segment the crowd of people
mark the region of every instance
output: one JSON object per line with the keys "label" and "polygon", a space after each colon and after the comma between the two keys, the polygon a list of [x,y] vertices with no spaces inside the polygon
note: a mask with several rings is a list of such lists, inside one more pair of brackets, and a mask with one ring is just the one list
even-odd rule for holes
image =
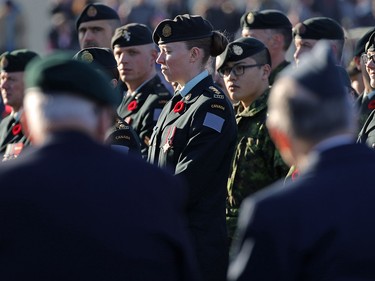
{"label": "crowd of people", "polygon": [[[237,36],[220,29],[203,15],[182,13],[162,18],[152,23],[133,20],[125,23],[118,10],[108,4],[84,2],[74,21],[76,52],[53,51],[45,56],[28,49],[16,49],[3,52],[0,57],[0,90],[4,105],[0,127],[0,269],[3,280],[180,280],[203,281],[250,280],[369,280],[375,279],[373,227],[369,218],[375,211],[372,171],[375,167],[375,58],[375,29],[371,28],[357,39],[352,58],[353,74],[342,64],[346,35],[344,25],[332,16],[312,16],[295,23],[282,8],[247,10],[237,18]],[[292,48],[294,52],[291,61],[287,53]]]}

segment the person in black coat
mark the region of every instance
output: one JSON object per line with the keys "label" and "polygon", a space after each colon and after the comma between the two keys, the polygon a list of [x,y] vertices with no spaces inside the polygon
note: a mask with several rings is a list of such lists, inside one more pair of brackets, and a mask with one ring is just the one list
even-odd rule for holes
{"label": "person in black coat", "polygon": [[26,92],[24,106],[27,127],[33,142],[33,148],[14,160],[1,163],[0,171],[0,270],[2,280],[140,280],[197,280],[197,267],[187,227],[185,211],[186,189],[177,179],[140,159],[113,150],[103,144],[105,133],[112,124],[119,98],[101,74],[85,63],[58,55],[50,55],[31,65],[26,70]]}
{"label": "person in black coat", "polygon": [[216,281],[225,280],[228,257],[228,245],[225,212],[226,202],[226,185],[237,136],[237,128],[232,105],[221,89],[213,82],[213,78],[206,69],[206,64],[210,56],[216,56],[223,52],[227,44],[226,38],[220,33],[212,30],[211,24],[200,16],[180,15],[173,20],[164,20],[155,28],[153,36],[154,42],[158,44],[161,51],[157,60],[167,81],[178,83],[177,91],[171,101],[165,105],[156,125],[150,143],[148,161],[162,168],[170,170],[177,176],[181,177],[188,183],[189,193],[188,212],[189,226],[191,230],[201,272],[205,281],[215,280]]}
{"label": "person in black coat", "polygon": [[241,207],[238,231],[240,242],[232,247],[236,257],[231,262],[228,272],[228,280],[277,280],[281,281],[306,280],[370,280],[374,278],[375,248],[375,228],[369,218],[375,213],[373,172],[375,168],[375,153],[364,145],[355,143],[356,123],[354,109],[336,66],[332,52],[326,42],[319,42],[301,63],[298,68],[289,68],[283,72],[271,91],[267,124],[269,131],[285,160],[289,163],[297,163],[300,174],[296,180],[287,182],[285,186],[280,182],[246,199]]}

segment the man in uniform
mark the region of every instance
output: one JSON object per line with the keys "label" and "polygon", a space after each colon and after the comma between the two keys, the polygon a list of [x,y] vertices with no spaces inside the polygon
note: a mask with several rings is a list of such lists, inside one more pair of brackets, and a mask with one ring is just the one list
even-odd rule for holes
{"label": "man in uniform", "polygon": [[242,34],[243,37],[252,37],[258,39],[264,44],[265,44],[270,53],[272,65],[272,70],[269,78],[270,86],[274,83],[275,78],[279,72],[291,63],[286,60],[286,53],[292,41],[292,25],[287,16],[282,12],[277,10],[268,9],[266,10],[246,12],[241,18]]}
{"label": "man in uniform", "polygon": [[240,102],[234,105],[238,130],[236,150],[227,187],[228,191],[227,206],[227,220],[228,234],[231,241],[234,237],[234,232],[236,228],[238,216],[238,211],[243,199],[249,195],[261,189],[277,180],[286,176],[288,168],[279,155],[265,125],[267,112],[267,102],[270,88],[268,79],[271,72],[271,62],[268,50],[262,42],[254,38],[243,37],[229,44],[226,49],[219,57],[218,72],[223,77],[226,88],[231,98]]}
{"label": "man in uniform", "polygon": [[111,39],[114,33],[115,29],[121,25],[120,19],[116,11],[109,7],[105,5],[97,3],[88,4],[81,13],[76,22],[76,30],[77,30],[80,47],[81,49],[91,47],[98,47],[111,48]]}
{"label": "man in uniform", "polygon": [[[117,67],[117,63],[114,57],[111,49],[107,48],[92,47],[92,48],[81,49],[72,59],[83,61],[89,64],[107,77],[109,83],[116,89],[119,78],[119,73]],[[141,156],[140,140],[138,136],[135,132],[133,128],[117,115],[115,119],[114,124],[107,133],[107,136],[105,142],[114,148],[126,153],[130,153]]]}
{"label": "man in uniform", "polygon": [[5,160],[17,157],[24,147],[30,143],[29,138],[24,133],[21,123],[21,118],[23,110],[24,86],[24,72],[27,64],[34,58],[39,57],[38,54],[32,51],[24,49],[21,49],[10,52],[6,52],[1,55],[0,60],[1,71],[0,74],[0,83],[1,93],[4,104],[10,106],[12,110],[10,115],[9,115],[2,120],[0,124],[0,152],[2,160]]}
{"label": "man in uniform", "polygon": [[123,99],[118,108],[118,112],[119,116],[132,126],[138,135],[141,141],[141,146],[142,154],[146,159],[148,152],[149,141],[155,125],[164,106],[171,97],[171,93],[165,87],[157,73],[155,64],[158,52],[152,38],[152,32],[146,25],[135,23],[131,23],[123,26],[117,29],[112,39],[112,46],[120,75],[120,78],[127,88],[127,92],[123,94]]}
{"label": "man in uniform", "polygon": [[138,158],[127,156],[103,145],[105,134],[113,123],[113,118],[119,98],[106,79],[88,64],[57,54],[43,58],[26,69],[25,117],[33,139],[33,150],[20,156],[16,161],[8,161],[0,164],[0,226],[1,231],[0,272],[3,280],[31,280],[47,281],[80,280],[103,281],[134,280],[197,281],[197,265],[187,227],[185,209],[187,191],[177,179]]}

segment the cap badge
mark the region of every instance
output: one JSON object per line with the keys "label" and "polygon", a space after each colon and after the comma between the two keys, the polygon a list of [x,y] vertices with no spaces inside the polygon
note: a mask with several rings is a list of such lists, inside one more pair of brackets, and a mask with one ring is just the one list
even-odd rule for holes
{"label": "cap badge", "polygon": [[128,42],[129,42],[131,38],[130,34],[131,36],[131,34],[132,33],[127,30],[122,30],[122,37]]}
{"label": "cap badge", "polygon": [[89,51],[85,50],[82,54],[81,59],[82,57],[82,60],[86,62],[91,63],[94,59],[92,55]]}
{"label": "cap badge", "polygon": [[170,37],[172,34],[172,29],[169,24],[167,24],[163,27],[162,32],[163,37]]}
{"label": "cap badge", "polygon": [[243,54],[243,50],[241,46],[237,45],[233,45],[232,49],[234,54],[238,56],[239,56]]}
{"label": "cap badge", "polygon": [[251,11],[250,14],[249,12],[246,18],[246,20],[248,24],[252,24],[254,21],[254,15]]}
{"label": "cap badge", "polygon": [[90,6],[88,9],[86,15],[87,13],[87,16],[91,17],[95,17],[97,14],[97,10],[94,6]]}
{"label": "cap badge", "polygon": [[7,57],[3,57],[1,60],[0,65],[2,69],[6,68],[8,65],[8,60],[5,58]]}

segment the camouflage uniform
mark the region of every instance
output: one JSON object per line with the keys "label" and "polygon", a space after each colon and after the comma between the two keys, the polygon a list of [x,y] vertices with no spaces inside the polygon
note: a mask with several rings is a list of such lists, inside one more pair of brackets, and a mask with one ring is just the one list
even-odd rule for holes
{"label": "camouflage uniform", "polygon": [[272,71],[269,77],[269,85],[273,85],[274,82],[277,77],[278,74],[288,66],[291,63],[285,60],[281,63],[273,70]]}
{"label": "camouflage uniform", "polygon": [[269,88],[264,94],[255,101],[246,109],[239,103],[235,105],[236,119],[238,127],[238,133],[236,150],[231,172],[227,187],[228,191],[227,206],[227,222],[229,239],[232,239],[236,227],[238,215],[238,210],[244,198],[279,179],[284,178],[288,171],[288,168],[282,159],[270,137],[266,128],[267,102],[269,94]]}

